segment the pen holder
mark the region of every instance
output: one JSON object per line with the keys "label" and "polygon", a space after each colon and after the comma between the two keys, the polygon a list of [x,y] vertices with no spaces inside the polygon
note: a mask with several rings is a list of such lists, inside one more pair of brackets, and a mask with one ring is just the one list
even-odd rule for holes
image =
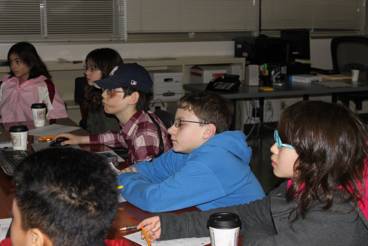
{"label": "pen holder", "polygon": [[271,75],[269,73],[268,75],[262,76],[263,84],[263,86],[272,87]]}

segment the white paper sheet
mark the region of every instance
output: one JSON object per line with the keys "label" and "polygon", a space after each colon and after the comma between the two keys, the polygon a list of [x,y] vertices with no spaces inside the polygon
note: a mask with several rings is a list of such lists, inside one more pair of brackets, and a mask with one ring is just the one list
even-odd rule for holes
{"label": "white paper sheet", "polygon": [[5,240],[6,234],[10,226],[12,219],[13,218],[8,218],[6,219],[0,219],[0,240],[1,242],[4,238]]}
{"label": "white paper sheet", "polygon": [[80,129],[80,127],[68,126],[56,124],[52,124],[44,127],[37,128],[30,130],[29,131],[29,135],[40,136],[47,136],[56,135],[60,133],[65,133],[70,132],[75,130]]}
{"label": "white paper sheet", "polygon": [[3,142],[0,142],[0,148],[11,147],[12,147],[12,141],[7,141]]}
{"label": "white paper sheet", "polygon": [[[210,244],[210,235],[209,237],[195,238],[190,238],[180,239],[161,241],[155,241],[150,245],[155,246],[201,246],[205,245]],[[141,239],[141,231],[137,231],[139,232],[134,233],[124,236],[126,238],[138,244],[146,246],[148,245],[145,239]]]}

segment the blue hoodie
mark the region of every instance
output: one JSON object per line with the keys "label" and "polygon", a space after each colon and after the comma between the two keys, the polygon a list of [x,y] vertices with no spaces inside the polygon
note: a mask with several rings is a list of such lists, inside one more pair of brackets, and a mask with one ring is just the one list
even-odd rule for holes
{"label": "blue hoodie", "polygon": [[133,166],[137,168],[138,173],[132,172],[120,174],[118,178],[118,184],[124,186],[120,191],[125,199],[132,204],[146,211],[153,212],[160,212],[171,211],[189,207],[195,206],[201,210],[207,210],[215,208],[242,204],[263,198],[265,194],[260,184],[255,176],[250,169],[249,165],[252,149],[246,145],[246,137],[242,131],[228,131],[215,135],[198,148],[193,150],[190,154],[175,153],[173,149],[150,162],[144,161]]}

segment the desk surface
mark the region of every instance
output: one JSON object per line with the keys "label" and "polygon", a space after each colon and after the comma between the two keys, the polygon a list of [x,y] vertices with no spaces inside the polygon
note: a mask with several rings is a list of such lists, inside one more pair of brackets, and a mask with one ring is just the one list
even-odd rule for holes
{"label": "desk surface", "polygon": [[[368,83],[360,83],[356,85],[352,85],[348,87],[330,87],[319,85],[319,83],[302,83],[294,82],[290,84],[286,81],[285,84],[281,86],[275,85],[273,87],[274,91],[264,91],[260,90],[258,86],[248,86],[244,84],[240,87],[238,91],[231,93],[218,92],[223,96],[230,99],[245,99],[249,98],[272,97],[276,97],[291,96],[302,95],[309,94],[307,95],[330,94],[348,92],[368,91]],[[183,89],[193,92],[198,92],[205,91],[207,84],[205,83],[203,84],[184,84]]]}

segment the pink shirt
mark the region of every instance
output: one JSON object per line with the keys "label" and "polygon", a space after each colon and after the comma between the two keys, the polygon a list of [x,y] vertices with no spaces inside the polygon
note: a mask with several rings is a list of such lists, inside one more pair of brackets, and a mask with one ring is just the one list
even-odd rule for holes
{"label": "pink shirt", "polygon": [[33,79],[30,79],[20,84],[18,78],[14,77],[9,78],[7,74],[0,83],[0,112],[1,116],[0,123],[10,122],[29,121],[33,120],[31,105],[34,103],[45,103],[47,107],[46,119],[52,119],[64,118],[68,117],[64,102],[58,93],[53,83],[43,75]]}

